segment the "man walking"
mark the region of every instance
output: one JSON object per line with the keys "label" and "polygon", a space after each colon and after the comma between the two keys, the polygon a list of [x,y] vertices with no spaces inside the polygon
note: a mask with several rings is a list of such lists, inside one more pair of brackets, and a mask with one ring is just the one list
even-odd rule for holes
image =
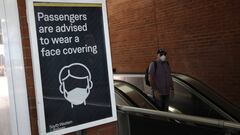
{"label": "man walking", "polygon": [[173,83],[171,75],[171,69],[169,64],[167,60],[166,61],[167,52],[163,49],[158,49],[157,54],[157,59],[153,62],[150,64],[148,73],[149,77],[149,81],[153,91],[153,96],[156,102],[159,106],[161,111],[168,111],[169,101],[170,95],[173,96],[174,94],[174,90]]}

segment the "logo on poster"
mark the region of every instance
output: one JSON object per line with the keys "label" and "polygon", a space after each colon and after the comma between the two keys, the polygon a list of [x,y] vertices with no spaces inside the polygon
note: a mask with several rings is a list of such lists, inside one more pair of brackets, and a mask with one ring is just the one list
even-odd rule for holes
{"label": "logo on poster", "polygon": [[71,65],[65,66],[60,70],[59,75],[59,81],[60,83],[59,90],[66,100],[71,103],[71,107],[73,108],[73,105],[79,105],[83,104],[86,105],[86,100],[87,98],[90,94],[90,90],[91,90],[93,86],[93,82],[91,80],[91,74],[88,68],[84,65],[80,63],[72,63]]}

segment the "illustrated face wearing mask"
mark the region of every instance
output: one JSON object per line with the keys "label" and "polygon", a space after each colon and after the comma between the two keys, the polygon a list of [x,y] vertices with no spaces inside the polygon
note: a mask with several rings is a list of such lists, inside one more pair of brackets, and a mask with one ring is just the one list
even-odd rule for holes
{"label": "illustrated face wearing mask", "polygon": [[65,77],[60,80],[60,84],[61,84],[59,88],[60,92],[64,95],[64,97],[67,101],[71,103],[71,107],[73,108],[73,105],[78,105],[82,104],[86,105],[86,100],[88,97],[90,93],[91,88],[92,90],[93,85],[92,81],[89,79],[92,77],[88,76],[80,77],[75,76],[70,73],[70,69],[67,69],[67,74]]}

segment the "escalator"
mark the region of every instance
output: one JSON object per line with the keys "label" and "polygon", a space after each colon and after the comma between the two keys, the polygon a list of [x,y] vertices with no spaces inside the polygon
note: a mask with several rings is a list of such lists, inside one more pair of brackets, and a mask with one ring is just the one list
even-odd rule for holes
{"label": "escalator", "polygon": [[[235,121],[235,122],[239,121],[239,117],[240,111],[228,102],[224,100],[224,99],[220,97],[209,88],[203,84],[199,81],[188,76],[181,74],[172,74],[174,84],[175,94],[174,99],[171,99],[170,106],[169,110],[172,111],[185,114],[220,119]],[[148,104],[157,108],[155,103],[151,99],[151,88],[144,84],[144,74],[114,74],[114,84],[117,89],[127,97],[131,100],[134,100],[134,104],[138,104],[138,107],[150,109]],[[145,101],[137,101],[141,99]]]}
{"label": "escalator", "polygon": [[131,104],[133,106],[143,108],[149,109],[158,110],[157,105],[145,94],[139,89],[133,85],[132,85],[129,83],[123,81],[117,80],[115,80],[114,83],[115,88],[115,92],[119,94],[116,95],[121,95],[121,96],[126,98]]}
{"label": "escalator", "polygon": [[[228,112],[232,106],[220,106],[219,103],[226,103],[221,100],[223,102],[214,101],[218,96],[214,98],[214,93],[210,94],[205,94],[210,89],[195,79],[181,74],[172,74],[173,80],[174,81],[175,95],[170,104],[169,111],[178,114],[184,114],[193,116],[197,116],[230,121],[235,122],[239,121],[238,116],[240,113],[237,112],[231,113]],[[238,135],[240,131],[235,131],[233,132],[227,129],[211,127],[189,122],[180,121],[175,119],[156,118],[150,115],[146,116],[133,115],[129,114],[128,119],[130,123],[124,125],[131,125],[130,128],[131,134],[151,134],[152,131],[156,132],[161,128],[163,134],[197,134],[196,131],[200,134],[210,134],[223,135],[227,134],[234,135]],[[144,74],[114,74],[114,83],[116,95],[117,105],[123,105],[144,108],[154,110],[158,110],[157,106],[154,102],[151,97],[151,89],[144,84]]]}
{"label": "escalator", "polygon": [[220,113],[229,120],[236,121],[234,122],[239,122],[240,120],[240,109],[234,105],[229,101],[222,96],[217,93],[206,85],[200,81],[194,78],[183,74],[177,73],[173,73],[172,76],[174,78],[186,86],[188,86],[193,91],[190,93],[194,93],[201,99],[212,108]]}

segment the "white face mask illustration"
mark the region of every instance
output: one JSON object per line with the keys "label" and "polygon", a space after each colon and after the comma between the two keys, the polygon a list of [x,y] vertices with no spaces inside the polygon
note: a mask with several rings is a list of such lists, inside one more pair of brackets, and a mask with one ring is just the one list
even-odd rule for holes
{"label": "white face mask illustration", "polygon": [[[60,72],[59,75],[60,86],[59,88],[60,92],[64,95],[64,97],[67,101],[71,103],[71,107],[73,108],[73,105],[78,105],[82,104],[86,105],[86,100],[88,97],[90,93],[90,91],[93,86],[93,84],[91,80],[91,75],[88,69],[85,65],[79,63],[75,63],[68,66],[63,67]],[[71,74],[71,71],[78,71],[76,70],[71,70],[71,67],[76,69],[77,66],[80,70],[84,69],[84,71],[87,71],[87,75],[89,76],[79,77]],[[82,83],[81,82],[84,82],[81,84],[84,84],[81,86],[77,85]],[[72,87],[68,88],[70,87],[66,87],[70,85]],[[86,76],[86,73],[85,74]],[[76,83],[73,83],[74,82]]]}
{"label": "white face mask illustration", "polygon": [[66,91],[64,91],[64,95],[65,99],[69,100],[68,101],[74,105],[79,105],[83,103],[84,103],[85,106],[86,104],[86,99],[88,96],[90,92],[89,90],[81,88],[76,88],[68,92]]}
{"label": "white face mask illustration", "polygon": [[[83,103],[84,103],[85,106],[86,104],[86,100],[90,93],[90,89],[92,88],[92,84],[89,80],[87,76],[85,77],[74,77],[74,79],[77,79],[79,81],[83,81],[87,82],[87,86],[85,88],[81,88],[77,87],[71,90],[67,91],[65,86],[65,82],[63,82],[63,90],[64,98],[69,101],[72,105],[73,108],[73,105],[79,105]],[[73,76],[69,76],[67,79],[72,77]]]}

